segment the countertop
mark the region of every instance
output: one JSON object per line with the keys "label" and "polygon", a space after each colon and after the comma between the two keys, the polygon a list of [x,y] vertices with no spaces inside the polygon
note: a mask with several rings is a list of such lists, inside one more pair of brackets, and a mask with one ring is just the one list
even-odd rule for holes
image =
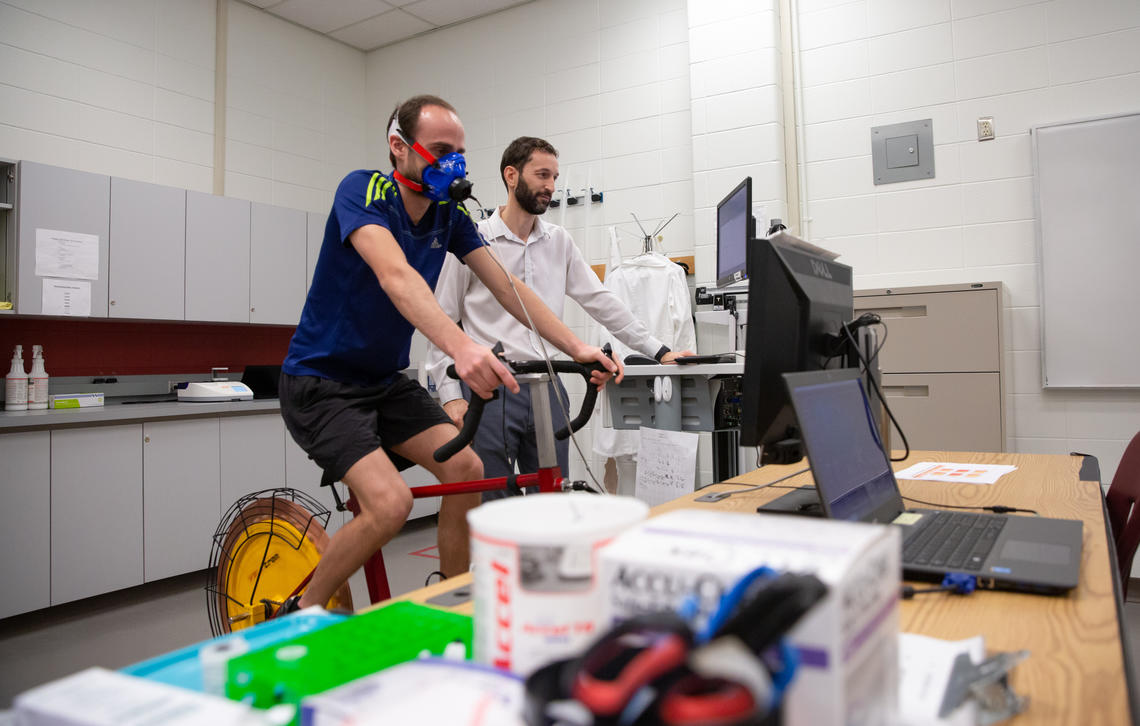
{"label": "countertop", "polygon": [[145,403],[127,403],[130,399],[107,399],[105,406],[73,409],[57,409],[18,411],[0,411],[0,433],[127,423],[164,420],[175,420],[219,416],[247,415],[277,412],[280,408],[279,401],[274,398],[212,403],[165,401],[149,401]]}

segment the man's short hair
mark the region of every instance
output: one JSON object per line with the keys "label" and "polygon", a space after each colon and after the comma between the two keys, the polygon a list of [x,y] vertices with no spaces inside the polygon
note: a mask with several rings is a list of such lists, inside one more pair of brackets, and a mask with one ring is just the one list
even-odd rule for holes
{"label": "man's short hair", "polygon": [[[426,106],[438,106],[457,113],[456,109],[446,101],[436,95],[425,94],[412,97],[398,104],[391,114],[385,127],[385,134],[391,126],[392,121],[398,117],[399,125],[407,138],[414,141],[418,130],[418,125],[421,111]],[[396,159],[389,146],[389,159],[394,169],[396,165]]]}
{"label": "man's short hair", "polygon": [[500,166],[500,175],[505,187],[509,189],[505,180],[505,170],[508,166],[516,168],[520,173],[534,151],[542,151],[557,157],[559,152],[547,141],[536,137],[523,136],[516,139],[510,143],[503,153]]}

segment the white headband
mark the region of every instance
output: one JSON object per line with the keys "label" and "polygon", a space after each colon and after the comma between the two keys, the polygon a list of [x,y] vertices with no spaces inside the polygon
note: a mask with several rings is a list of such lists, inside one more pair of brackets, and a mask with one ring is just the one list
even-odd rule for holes
{"label": "white headband", "polygon": [[398,123],[398,114],[394,116],[388,129],[388,137],[396,136],[405,143],[409,143],[407,137],[407,136]]}

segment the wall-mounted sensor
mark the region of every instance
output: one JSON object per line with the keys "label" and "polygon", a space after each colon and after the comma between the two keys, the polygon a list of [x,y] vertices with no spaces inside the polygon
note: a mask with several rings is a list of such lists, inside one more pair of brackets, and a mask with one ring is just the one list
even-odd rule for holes
{"label": "wall-mounted sensor", "polygon": [[603,199],[603,192],[599,191],[595,192],[591,186],[590,190],[590,196],[591,202],[596,203],[602,203]]}

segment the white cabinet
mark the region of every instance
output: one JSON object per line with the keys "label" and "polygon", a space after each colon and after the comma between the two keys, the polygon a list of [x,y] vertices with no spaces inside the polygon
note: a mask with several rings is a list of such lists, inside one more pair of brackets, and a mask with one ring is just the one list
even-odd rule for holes
{"label": "white cabinet", "polygon": [[279,413],[275,412],[271,414],[225,417],[221,419],[221,491],[220,514],[225,512],[240,497],[260,490],[285,486],[285,452],[283,447],[284,423]]}
{"label": "white cabinet", "polygon": [[109,316],[113,318],[133,318],[167,320],[183,320],[185,315],[186,190],[118,178],[111,178],[110,206]]}
{"label": "white cabinet", "polygon": [[[322,470],[314,463],[286,430],[284,436],[285,450],[286,482],[287,486],[301,491],[313,497],[331,513],[326,530],[330,535],[340,528],[344,522],[352,516],[350,513],[337,511],[334,497],[329,487],[321,487],[320,484],[323,474]],[[330,486],[335,486],[343,502],[347,502],[349,494],[347,487],[343,483],[337,482]]]}
{"label": "white cabinet", "polygon": [[310,212],[307,215],[307,242],[306,291],[311,285],[323,241],[325,229],[328,221],[328,215]]}
{"label": "white cabinet", "polygon": [[307,216],[303,211],[253,203],[251,210],[250,310],[249,322],[288,325],[296,325],[299,320],[307,289],[305,280],[307,256]]}
{"label": "white cabinet", "polygon": [[219,418],[143,423],[143,490],[144,580],[148,582],[207,568],[212,536],[219,521]]}
{"label": "white cabinet", "polygon": [[251,202],[189,191],[186,200],[186,320],[247,323],[250,319],[250,224]]}
{"label": "white cabinet", "polygon": [[0,434],[0,460],[4,472],[0,480],[0,583],[0,618],[50,606],[51,525],[50,518],[50,433],[46,431]]}
{"label": "white cabinet", "polygon": [[[24,161],[19,163],[17,196],[18,212],[18,281],[14,311],[20,314],[42,314],[43,277],[37,275],[37,230],[50,230],[65,233],[73,237],[77,234],[97,236],[96,279],[81,278],[73,262],[76,256],[56,257],[62,268],[54,270],[52,277],[79,280],[90,287],[90,316],[95,317],[108,317],[108,240],[110,177]],[[71,254],[82,248],[86,254],[85,245],[72,246]]]}
{"label": "white cabinet", "polygon": [[143,580],[142,424],[59,430],[51,431],[51,605],[58,604],[140,584]]}

